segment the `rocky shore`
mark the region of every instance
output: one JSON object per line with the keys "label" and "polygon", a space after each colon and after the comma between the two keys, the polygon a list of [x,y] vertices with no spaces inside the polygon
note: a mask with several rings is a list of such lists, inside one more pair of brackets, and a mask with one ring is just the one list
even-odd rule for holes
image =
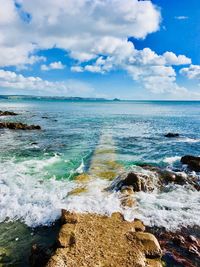
{"label": "rocky shore", "polygon": [[[146,232],[144,224],[139,220],[135,220],[132,222],[127,222],[120,213],[113,213],[111,217],[94,214],[85,214],[71,213],[64,210],[62,212],[62,225],[57,240],[54,252],[45,265],[47,267],[59,267],[63,266],[78,267],[92,267],[96,266],[125,267],[141,267],[145,266],[160,267],[162,266],[161,261],[162,252],[159,243],[153,234]],[[33,253],[32,258],[33,266],[41,266],[41,262],[38,262],[39,256]]]}
{"label": "rocky shore", "polygon": [[[178,266],[182,267],[186,266],[191,267],[199,266],[200,262],[200,231],[199,227],[190,229],[182,228],[178,231],[174,232],[168,231],[164,228],[146,227],[143,222],[137,219],[131,222],[125,221],[123,217],[120,213],[113,213],[111,217],[88,213],[73,213],[63,210],[61,219],[62,225],[54,247],[48,255],[44,250],[38,251],[36,246],[32,251],[32,266],[60,267],[68,266],[73,267],[77,266],[82,267],[86,266],[89,267],[100,266],[115,267],[132,266],[141,267],[146,266],[159,267],[163,266],[161,261],[165,262],[165,266]],[[188,163],[188,171],[162,169],[162,168],[144,164],[137,167],[136,171],[127,172],[122,173],[112,181],[109,187],[104,190],[109,191],[117,191],[121,192],[121,203],[123,207],[130,207],[135,205],[134,192],[145,191],[151,192],[156,188],[162,191],[165,185],[172,183],[184,186],[188,186],[193,190],[199,190],[199,183],[197,177],[191,171],[191,167]],[[199,157],[186,156],[181,159],[185,164],[185,159],[199,161]],[[41,259],[46,259],[42,266]]]}

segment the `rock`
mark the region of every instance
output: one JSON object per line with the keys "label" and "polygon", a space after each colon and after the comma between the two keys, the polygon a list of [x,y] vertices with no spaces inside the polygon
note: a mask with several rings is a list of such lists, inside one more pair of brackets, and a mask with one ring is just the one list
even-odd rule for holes
{"label": "rock", "polygon": [[200,157],[188,155],[184,156],[181,159],[181,163],[183,164],[187,164],[189,168],[190,169],[197,172],[200,172]]}
{"label": "rock", "polygon": [[161,176],[164,178],[166,183],[174,182],[174,183],[182,185],[186,183],[188,179],[188,177],[186,173],[180,172],[176,172],[165,170],[160,172]]}
{"label": "rock", "polygon": [[173,239],[173,243],[176,245],[181,246],[179,245],[184,245],[185,243],[185,238],[183,236],[179,235],[175,236]]}
{"label": "rock", "polygon": [[75,244],[75,234],[74,229],[75,231],[75,225],[73,224],[64,224],[61,228],[59,234],[57,238],[57,241],[58,247],[64,248],[71,247]]}
{"label": "rock", "polygon": [[19,115],[17,113],[9,111],[1,111],[0,109],[0,116],[14,116]]}
{"label": "rock", "polygon": [[195,245],[191,245],[191,247],[190,245],[188,251],[192,254],[196,255],[196,256],[200,257],[200,251],[199,253],[198,249]]}
{"label": "rock", "polygon": [[111,183],[110,187],[107,188],[107,190],[123,191],[124,189],[122,188],[126,188],[126,191],[129,190],[129,194],[132,187],[132,191],[136,192],[143,191],[152,191],[154,188],[152,177],[142,173],[132,172],[127,173],[124,173],[120,175]]}
{"label": "rock", "polygon": [[76,213],[67,211],[63,209],[62,211],[61,220],[63,224],[69,223],[70,224],[74,224],[78,222],[78,217]]}
{"label": "rock", "polygon": [[134,227],[136,232],[144,232],[145,231],[145,227],[144,223],[140,220],[139,219],[135,219],[134,222]]}
{"label": "rock", "polygon": [[[160,248],[158,242],[152,234],[141,232],[145,229],[143,223],[139,220],[135,220],[132,222],[125,221],[121,213],[117,212],[112,214],[112,216],[105,216],[87,213],[84,214],[72,213],[62,210],[62,220],[64,224],[61,228],[58,237],[57,248],[45,267],[91,267],[98,266],[121,267],[147,267],[147,261],[151,267],[156,266],[160,267],[161,262],[160,258],[161,254]],[[155,261],[151,261],[150,258],[155,258]],[[140,229],[142,231],[135,232]]]}
{"label": "rock", "polygon": [[52,253],[52,250],[49,249],[40,245],[34,244],[31,249],[31,254],[29,258],[29,260],[31,267],[36,267],[41,266],[41,267],[46,265]]}
{"label": "rock", "polygon": [[196,237],[192,235],[189,235],[188,238],[190,242],[195,243],[198,247],[199,245],[199,243]]}
{"label": "rock", "polygon": [[149,258],[160,258],[162,256],[162,252],[159,244],[157,240],[154,235],[149,233],[143,232],[135,232],[137,233],[132,233],[133,236],[142,243],[143,247],[143,251],[144,251],[146,257]]}
{"label": "rock", "polygon": [[0,128],[6,128],[14,130],[39,130],[42,128],[38,125],[29,125],[18,122],[0,122]]}
{"label": "rock", "polygon": [[179,137],[179,134],[177,133],[172,133],[170,132],[166,134],[163,136],[170,138]]}

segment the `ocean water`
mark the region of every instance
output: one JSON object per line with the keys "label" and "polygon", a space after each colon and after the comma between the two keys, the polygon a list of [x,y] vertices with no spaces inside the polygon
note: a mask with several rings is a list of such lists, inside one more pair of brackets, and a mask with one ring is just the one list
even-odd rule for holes
{"label": "ocean water", "polygon": [[[133,208],[122,208],[120,204],[120,193],[109,193],[104,190],[119,173],[125,170],[137,169],[136,164],[141,163],[147,163],[170,168],[176,167],[181,168],[180,157],[187,154],[200,155],[200,102],[124,101],[86,101],[46,100],[32,99],[28,100],[16,99],[0,99],[0,110],[10,110],[20,114],[15,117],[1,117],[0,120],[18,121],[30,124],[38,124],[42,127],[42,131],[22,131],[0,130],[0,231],[11,231],[14,225],[17,229],[11,238],[0,235],[0,249],[5,248],[9,251],[13,251],[13,247],[20,246],[27,238],[27,234],[22,234],[28,230],[29,239],[33,239],[32,234],[33,228],[46,226],[50,225],[58,219],[62,208],[83,212],[95,212],[108,215],[115,211],[121,211],[126,219],[141,218],[148,226],[163,226],[173,231],[183,226],[200,225],[200,198],[199,193],[186,186],[171,185],[167,186],[164,191],[155,190],[150,193],[140,192],[135,195],[138,204]],[[165,138],[164,134],[169,132],[179,132],[180,138]],[[26,266],[18,257],[14,266]]]}

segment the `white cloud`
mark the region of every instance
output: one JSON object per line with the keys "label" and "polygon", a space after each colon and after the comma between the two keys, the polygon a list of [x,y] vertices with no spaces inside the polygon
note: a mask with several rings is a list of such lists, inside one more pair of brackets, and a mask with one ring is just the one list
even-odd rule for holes
{"label": "white cloud", "polygon": [[180,20],[186,20],[190,17],[186,16],[175,16],[175,19]]}
{"label": "white cloud", "polygon": [[65,65],[62,64],[61,61],[57,61],[59,62],[53,62],[48,65],[43,64],[42,66],[41,64],[41,70],[46,71],[58,69],[60,70],[65,68]]}
{"label": "white cloud", "polygon": [[0,88],[1,88],[5,90],[6,88],[7,92],[15,90],[22,93],[33,92],[38,95],[38,94],[43,95],[49,94],[54,95],[61,96],[65,95],[66,96],[83,96],[91,94],[93,91],[93,89],[89,84],[74,80],[69,80],[65,82],[50,82],[46,80],[44,80],[38,77],[31,77],[33,76],[26,77],[20,74],[16,74],[15,72],[7,71],[1,69],[0,72]]}
{"label": "white cloud", "polygon": [[[160,10],[150,1],[126,0],[46,0],[43,1],[39,0],[5,0],[0,0],[0,66],[22,66],[28,64],[33,64],[44,59],[35,55],[34,52],[43,49],[48,49],[54,47],[64,49],[72,58],[76,60],[76,64],[70,68],[72,71],[81,72],[86,71],[98,73],[104,73],[118,69],[125,70],[135,80],[142,83],[145,88],[154,92],[173,92],[186,90],[176,85],[176,75],[173,65],[180,65],[191,64],[191,60],[184,55],[176,55],[171,52],[166,52],[162,55],[157,54],[149,48],[141,50],[137,50],[132,43],[127,41],[127,37],[132,37],[144,39],[147,35],[156,31],[159,29],[161,18]],[[41,70],[60,69],[64,67],[61,62],[54,62],[48,65],[42,64]],[[18,86],[28,83],[26,87],[34,87],[35,81],[32,85],[28,78],[21,76],[25,79],[23,83],[13,82]],[[35,78],[38,86],[46,88],[47,81],[40,81]],[[58,87],[58,83],[48,83],[49,88]],[[23,19],[21,15],[22,12],[27,15],[30,19]],[[64,84],[59,83],[60,88],[67,90]],[[4,84],[13,85],[7,81],[0,81]],[[18,8],[14,7],[16,2],[18,3]]]}
{"label": "white cloud", "polygon": [[165,59],[166,63],[166,64],[171,65],[184,65],[191,64],[191,59],[185,56],[186,55],[181,55],[177,56],[172,52],[165,52],[163,55]]}
{"label": "white cloud", "polygon": [[182,68],[180,71],[180,73],[190,79],[195,79],[200,80],[200,65],[191,65],[187,68]]}
{"label": "white cloud", "polygon": [[[100,0],[56,0],[47,0],[43,1],[39,0],[5,0],[0,0],[0,24],[1,28],[0,37],[0,66],[24,64],[31,64],[29,57],[38,49],[46,49],[56,47],[66,50],[72,57],[81,61],[88,60],[95,58],[99,48],[99,45],[107,36],[109,41],[111,37],[119,41],[130,36],[137,38],[144,38],[149,34],[158,30],[161,16],[159,11],[156,6],[149,1],[140,2],[136,0]],[[23,10],[23,14],[29,14],[30,21],[23,20],[20,15]],[[15,2],[18,2],[18,8],[15,7]],[[111,43],[107,46],[112,46]],[[112,48],[107,49],[112,51]]]}

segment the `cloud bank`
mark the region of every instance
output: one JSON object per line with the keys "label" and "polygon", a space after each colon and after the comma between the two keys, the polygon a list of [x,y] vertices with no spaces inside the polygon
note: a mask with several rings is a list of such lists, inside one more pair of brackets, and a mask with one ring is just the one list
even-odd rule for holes
{"label": "cloud bank", "polygon": [[[150,1],[124,0],[47,0],[43,1],[39,0],[0,0],[0,67],[31,65],[46,60],[42,57],[37,56],[37,51],[44,49],[59,48],[64,50],[76,63],[70,68],[74,72],[106,73],[111,71],[120,70],[126,71],[131,78],[139,83],[147,89],[154,93],[179,93],[186,92],[187,89],[179,86],[176,82],[176,72],[173,66],[178,66],[191,64],[191,59],[183,55],[176,55],[168,50],[161,55],[156,54],[153,50],[146,48],[142,50],[137,50],[132,42],[127,41],[130,36],[139,39],[144,39],[147,35],[159,30],[161,19],[161,13],[159,8]],[[22,86],[34,88],[35,82],[42,88],[49,87],[53,89],[56,84],[41,80],[37,76],[33,82],[33,77],[26,78],[17,75],[12,82],[12,86],[16,83],[16,88]],[[57,69],[64,69],[65,67],[60,61],[41,65],[41,70],[46,71]],[[8,88],[11,84],[2,80],[0,85]],[[24,83],[19,82],[20,79],[24,79]]]}

